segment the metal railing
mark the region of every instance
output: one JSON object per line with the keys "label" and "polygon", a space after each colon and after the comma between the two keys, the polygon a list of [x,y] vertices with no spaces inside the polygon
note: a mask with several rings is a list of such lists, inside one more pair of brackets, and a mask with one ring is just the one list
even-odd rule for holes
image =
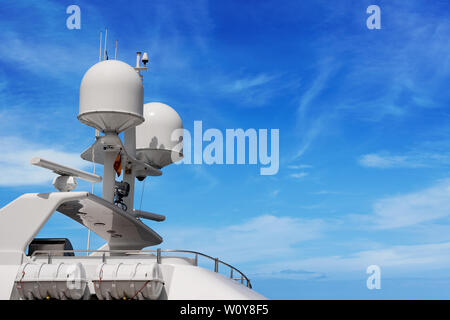
{"label": "metal railing", "polygon": [[[220,264],[230,268],[230,273],[229,278],[236,281],[240,281],[243,285],[245,280],[247,288],[252,288],[250,280],[245,274],[233,266],[219,259],[196,251],[186,250],[163,250],[159,249],[153,250],[37,250],[32,253],[31,259],[35,259],[37,255],[46,255],[49,263],[51,263],[52,256],[56,256],[57,254],[72,253],[99,253],[99,255],[89,256],[87,257],[101,257],[104,263],[106,260],[106,254],[121,254],[125,255],[130,254],[154,255],[158,264],[161,264],[162,260],[162,253],[185,253],[194,255],[194,265],[198,267],[198,260],[199,256],[214,261],[214,272],[218,273]],[[235,271],[238,275],[238,277],[234,277]],[[167,257],[174,257],[172,256],[164,256]]]}

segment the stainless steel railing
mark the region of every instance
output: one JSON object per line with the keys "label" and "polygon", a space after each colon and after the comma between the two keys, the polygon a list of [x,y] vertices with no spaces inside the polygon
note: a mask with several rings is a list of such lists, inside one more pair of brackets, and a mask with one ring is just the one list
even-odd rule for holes
{"label": "stainless steel railing", "polygon": [[[218,273],[220,264],[230,268],[230,273],[229,278],[236,281],[240,281],[243,285],[245,280],[245,283],[248,288],[252,288],[250,280],[245,274],[233,266],[219,259],[196,251],[186,250],[163,250],[159,249],[153,250],[37,250],[32,253],[31,259],[35,259],[37,255],[46,255],[49,263],[51,263],[52,256],[56,256],[57,254],[72,253],[99,253],[93,257],[100,257],[104,263],[106,259],[106,254],[134,254],[151,255],[156,256],[156,261],[160,265],[163,257],[162,253],[185,253],[194,255],[194,265],[198,267],[198,260],[199,256],[214,261],[214,272]],[[239,277],[234,277],[235,273],[237,273]]]}

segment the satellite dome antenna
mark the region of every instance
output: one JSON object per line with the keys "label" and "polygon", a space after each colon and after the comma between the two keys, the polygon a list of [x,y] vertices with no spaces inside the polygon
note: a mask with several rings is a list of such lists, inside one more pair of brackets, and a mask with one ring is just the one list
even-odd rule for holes
{"label": "satellite dome antenna", "polygon": [[[144,104],[144,115],[145,121],[136,127],[136,146],[137,158],[149,164],[158,168],[162,168],[168,165],[183,159],[183,126],[181,118],[175,110],[168,105],[158,102],[152,102]],[[141,180],[139,174],[137,179]]]}

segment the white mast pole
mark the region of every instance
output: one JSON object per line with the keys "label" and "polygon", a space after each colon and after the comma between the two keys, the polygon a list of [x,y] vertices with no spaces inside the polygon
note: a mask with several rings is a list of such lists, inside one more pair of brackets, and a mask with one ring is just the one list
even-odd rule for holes
{"label": "white mast pole", "polygon": [[[129,184],[130,188],[129,196],[124,199],[124,202],[127,207],[127,211],[133,212],[134,200],[135,178],[135,173],[133,169],[127,170],[125,167],[124,173],[124,177],[123,181],[127,182]],[[136,127],[132,127],[124,131],[124,145],[127,152],[131,157],[136,157]],[[141,52],[137,52],[136,64],[136,68],[140,68],[141,56]],[[138,74],[142,77],[137,69]]]}
{"label": "white mast pole", "polygon": [[[104,154],[103,183],[102,198],[111,203],[113,203],[114,199],[115,172],[114,167],[114,163],[118,153],[117,151],[105,151]],[[106,137],[109,134],[113,133],[106,133]]]}
{"label": "white mast pole", "polygon": [[[133,213],[134,200],[135,178],[135,173],[133,168],[129,169],[125,168],[123,181],[129,183],[130,189],[128,197],[124,198],[124,202],[127,207],[127,211]],[[124,145],[127,153],[132,157],[136,157],[136,130],[134,126],[124,131]]]}
{"label": "white mast pole", "polygon": [[[89,255],[90,245],[91,231],[88,227],[87,251],[86,253],[87,257]],[[102,32],[100,32],[99,51],[99,62],[101,62],[102,54]],[[92,149],[93,167],[93,173],[95,174],[96,169],[95,158],[94,148]],[[95,129],[95,137],[97,138],[99,135],[99,130],[97,129]],[[93,182],[91,193],[94,194],[94,184]]]}
{"label": "white mast pole", "polygon": [[[111,203],[113,203],[114,199],[115,172],[113,167],[115,159],[117,155],[117,152],[106,151],[104,154],[104,170],[103,183],[102,198],[106,200]],[[106,27],[105,32],[104,58],[105,61],[107,57],[107,40],[108,30]],[[105,134],[108,135],[108,133]]]}

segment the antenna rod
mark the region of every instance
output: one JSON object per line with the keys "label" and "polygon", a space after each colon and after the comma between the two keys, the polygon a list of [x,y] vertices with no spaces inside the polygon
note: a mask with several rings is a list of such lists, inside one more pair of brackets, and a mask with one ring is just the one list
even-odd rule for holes
{"label": "antenna rod", "polygon": [[99,62],[101,61],[102,51],[102,32],[100,32],[100,37],[99,52]]}
{"label": "antenna rod", "polygon": [[117,43],[118,43],[116,39],[115,53],[115,60],[117,60]]}
{"label": "antenna rod", "polygon": [[108,30],[106,27],[105,32],[105,38],[104,53],[104,60],[108,59],[107,58],[107,38]]}

